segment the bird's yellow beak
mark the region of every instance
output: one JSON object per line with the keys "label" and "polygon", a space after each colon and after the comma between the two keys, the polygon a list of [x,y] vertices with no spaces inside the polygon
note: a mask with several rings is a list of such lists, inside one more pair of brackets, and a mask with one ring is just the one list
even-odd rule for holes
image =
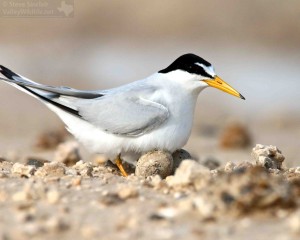
{"label": "bird's yellow beak", "polygon": [[228,84],[220,78],[217,76],[212,80],[202,80],[210,86],[221,90],[232,95],[240,98],[244,100],[246,99],[238,92]]}

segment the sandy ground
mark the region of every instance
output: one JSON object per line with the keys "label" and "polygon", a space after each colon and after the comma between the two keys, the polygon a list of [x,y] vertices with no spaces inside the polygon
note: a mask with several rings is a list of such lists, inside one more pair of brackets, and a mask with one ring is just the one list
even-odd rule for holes
{"label": "sandy ground", "polygon": [[[103,158],[91,156],[82,151],[83,157],[78,156],[76,143],[73,155],[58,157],[63,148],[56,146],[57,141],[65,141],[65,134],[57,131],[54,139],[47,134],[23,143],[23,151],[5,152],[12,144],[22,146],[15,138],[6,141],[7,145],[2,145],[4,156],[0,161],[0,235],[2,239],[183,239],[266,239],[266,237],[276,239],[299,239],[300,229],[300,171],[295,160],[293,165],[286,158],[281,169],[268,169],[257,166],[251,155],[251,145],[245,148],[232,149],[233,145],[226,149],[219,147],[215,137],[198,137],[194,135],[187,146],[197,161],[184,161],[174,175],[162,180],[159,176],[145,178],[132,175],[127,178],[122,177],[114,166],[106,163]],[[31,146],[38,144],[40,148]],[[72,158],[68,163],[67,158]]]}

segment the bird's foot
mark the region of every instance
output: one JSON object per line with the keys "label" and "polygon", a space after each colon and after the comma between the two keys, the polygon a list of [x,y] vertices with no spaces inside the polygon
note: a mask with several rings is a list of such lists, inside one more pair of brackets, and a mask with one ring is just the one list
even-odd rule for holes
{"label": "bird's foot", "polygon": [[121,173],[123,177],[127,177],[128,175],[123,166],[122,161],[120,157],[120,155],[117,156],[119,157],[117,157],[115,162]]}

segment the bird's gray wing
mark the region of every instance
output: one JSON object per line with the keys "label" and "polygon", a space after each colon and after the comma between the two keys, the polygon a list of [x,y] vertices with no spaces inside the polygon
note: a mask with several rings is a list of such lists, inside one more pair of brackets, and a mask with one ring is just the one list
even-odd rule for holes
{"label": "bird's gray wing", "polygon": [[0,71],[7,79],[0,78],[2,80],[35,97],[64,111],[82,119],[105,131],[115,134],[129,136],[133,137],[141,135],[150,131],[161,125],[170,116],[167,108],[161,104],[145,99],[147,95],[155,90],[151,86],[147,86],[144,82],[140,81],[124,86],[115,89],[103,91],[83,91],[65,87],[53,87],[37,83],[24,77],[19,74],[15,73],[3,66],[0,66]]}
{"label": "bird's gray wing", "polygon": [[94,100],[87,100],[81,103],[77,103],[77,109],[82,118],[99,128],[110,133],[132,137],[135,137],[146,133],[156,128],[168,119],[169,115],[169,112],[167,108],[161,104],[139,97],[127,97],[128,93],[108,95]]}

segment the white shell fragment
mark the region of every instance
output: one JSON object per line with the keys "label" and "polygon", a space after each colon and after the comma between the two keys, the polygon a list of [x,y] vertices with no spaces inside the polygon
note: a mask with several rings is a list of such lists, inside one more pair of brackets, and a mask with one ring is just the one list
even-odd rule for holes
{"label": "white shell fragment", "polygon": [[162,178],[164,178],[172,174],[173,168],[173,159],[170,153],[165,151],[157,150],[155,151],[149,152],[141,156],[138,161],[136,166],[135,173],[137,176],[146,177],[157,175],[158,175]]}
{"label": "white shell fragment", "polygon": [[259,144],[257,144],[252,150],[252,155],[257,165],[260,165],[268,169],[270,168],[275,169],[280,169],[282,168],[282,164],[285,158],[282,154],[280,150],[275,146],[270,145],[270,146]]}

